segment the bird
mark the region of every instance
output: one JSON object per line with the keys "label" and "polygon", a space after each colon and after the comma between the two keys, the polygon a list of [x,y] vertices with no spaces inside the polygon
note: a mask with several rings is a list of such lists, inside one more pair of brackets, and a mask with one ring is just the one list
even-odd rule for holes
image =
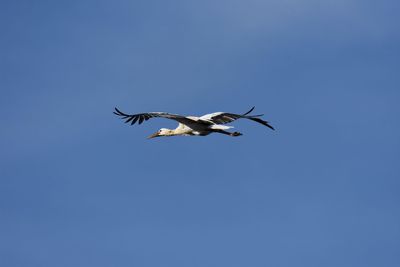
{"label": "bird", "polygon": [[250,110],[243,114],[238,114],[223,112],[215,112],[198,117],[194,116],[185,116],[163,112],[153,112],[133,114],[126,114],[115,107],[115,111],[113,113],[119,117],[132,125],[136,123],[140,124],[152,118],[164,118],[177,121],[178,123],[177,128],[173,129],[162,128],[147,138],[149,139],[157,137],[180,136],[206,136],[212,133],[218,133],[234,137],[240,136],[243,134],[239,132],[232,132],[226,131],[234,127],[225,125],[226,124],[233,122],[239,119],[248,119],[261,124],[273,130],[276,130],[268,122],[258,118],[264,115],[263,114],[257,115],[249,115],[256,107],[252,107]]}

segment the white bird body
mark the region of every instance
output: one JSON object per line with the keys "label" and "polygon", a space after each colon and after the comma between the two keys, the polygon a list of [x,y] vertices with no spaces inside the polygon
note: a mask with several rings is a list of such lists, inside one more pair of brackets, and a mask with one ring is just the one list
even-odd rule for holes
{"label": "white bird body", "polygon": [[229,123],[241,118],[249,119],[264,125],[274,130],[274,128],[265,121],[258,118],[263,115],[248,115],[254,108],[242,115],[223,112],[217,112],[204,115],[200,117],[192,116],[184,116],[162,112],[157,112],[143,113],[130,115],[122,112],[116,108],[114,114],[122,117],[122,119],[126,119],[126,123],[130,122],[132,126],[138,121],[139,124],[151,118],[158,117],[170,119],[177,121],[179,123],[176,129],[170,129],[162,128],[154,134],[148,137],[151,138],[162,136],[205,136],[211,133],[220,133],[232,136],[239,136],[243,134],[236,132],[231,133],[231,132],[225,131],[234,127],[222,124]]}

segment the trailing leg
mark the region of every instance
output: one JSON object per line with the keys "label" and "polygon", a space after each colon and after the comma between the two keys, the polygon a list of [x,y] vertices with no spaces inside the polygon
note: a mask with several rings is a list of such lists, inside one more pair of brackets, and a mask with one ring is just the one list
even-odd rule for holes
{"label": "trailing leg", "polygon": [[243,135],[241,133],[237,132],[233,132],[233,133],[225,131],[226,130],[217,130],[213,131],[215,132],[231,136],[235,137]]}
{"label": "trailing leg", "polygon": [[240,136],[243,134],[239,132],[234,132],[230,134],[230,135],[235,137]]}

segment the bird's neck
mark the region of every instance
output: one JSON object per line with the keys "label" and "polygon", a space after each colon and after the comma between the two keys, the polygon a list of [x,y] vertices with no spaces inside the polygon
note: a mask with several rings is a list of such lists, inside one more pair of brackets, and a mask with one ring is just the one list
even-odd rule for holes
{"label": "bird's neck", "polygon": [[176,130],[168,129],[168,131],[167,131],[162,135],[165,136],[172,136],[179,135],[174,131]]}
{"label": "bird's neck", "polygon": [[186,135],[187,133],[187,131],[182,129],[175,129],[173,130],[169,130],[166,134],[166,136],[177,136]]}

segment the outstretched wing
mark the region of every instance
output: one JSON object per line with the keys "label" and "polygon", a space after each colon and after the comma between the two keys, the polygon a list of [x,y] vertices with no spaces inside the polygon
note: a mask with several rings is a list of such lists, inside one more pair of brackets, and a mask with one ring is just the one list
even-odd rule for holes
{"label": "outstretched wing", "polygon": [[223,112],[219,112],[203,115],[205,116],[200,117],[200,120],[203,120],[212,122],[218,124],[225,124],[230,123],[238,119],[239,119],[243,118],[252,120],[270,128],[270,129],[274,130],[274,128],[267,122],[257,117],[260,117],[264,115],[260,114],[262,115],[247,115],[250,113],[254,110],[255,107],[254,107],[247,112],[243,114],[236,114]]}
{"label": "outstretched wing", "polygon": [[154,112],[135,114],[127,114],[122,112],[116,108],[115,107],[115,111],[113,113],[119,116],[123,119],[125,119],[125,123],[129,123],[132,125],[136,123],[141,124],[145,121],[149,120],[151,118],[164,118],[174,120],[186,125],[188,125],[198,122],[195,120],[191,119],[184,116],[162,112]]}

